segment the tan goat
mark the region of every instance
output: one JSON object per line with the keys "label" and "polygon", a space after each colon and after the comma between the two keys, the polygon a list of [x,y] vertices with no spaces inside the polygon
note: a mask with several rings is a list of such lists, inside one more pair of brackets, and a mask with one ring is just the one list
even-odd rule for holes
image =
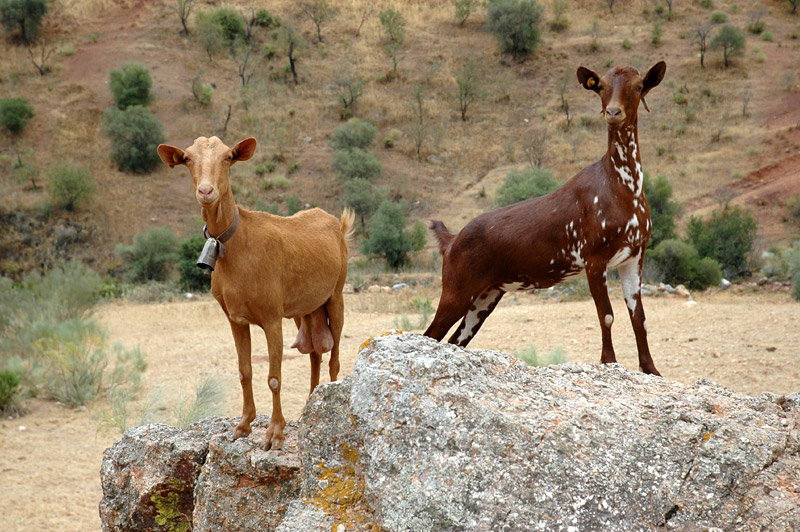
{"label": "tan goat", "polygon": [[248,138],[229,148],[216,137],[200,137],[186,150],[163,144],[158,147],[159,156],[168,166],[185,165],[190,169],[208,235],[216,235],[222,244],[218,259],[212,266],[211,292],[229,319],[238,355],[239,375],[243,393],[242,417],[235,430],[234,439],[248,436],[256,413],[252,385],[250,324],[258,325],[265,331],[269,354],[268,383],[273,397],[273,410],[266,436],[266,448],[279,449],[283,446],[285,421],[281,407],[282,318],[294,318],[298,328],[298,336],[293,346],[311,357],[311,392],[318,385],[322,353],[331,351],[329,370],[331,381],[336,380],[339,368],[339,342],[342,330],[344,309],[342,291],[347,274],[348,240],[352,231],[354,214],[346,208],[340,220],[319,209],[307,210],[286,218],[236,207],[229,181],[229,167],[236,162],[250,159],[256,149],[256,139]]}

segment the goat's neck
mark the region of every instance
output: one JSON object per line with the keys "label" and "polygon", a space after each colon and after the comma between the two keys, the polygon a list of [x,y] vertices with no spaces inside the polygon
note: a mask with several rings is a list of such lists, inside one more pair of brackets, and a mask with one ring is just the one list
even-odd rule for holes
{"label": "goat's neck", "polygon": [[202,217],[206,224],[209,233],[213,236],[217,236],[223,233],[234,222],[236,206],[232,193],[228,192],[222,196],[218,202],[214,205],[209,207],[202,207]]}
{"label": "goat's neck", "polygon": [[636,123],[615,131],[609,130],[608,135],[608,150],[606,156],[607,171],[610,177],[617,180],[632,190],[635,196],[641,195],[643,188],[643,177],[638,138],[638,129]]}

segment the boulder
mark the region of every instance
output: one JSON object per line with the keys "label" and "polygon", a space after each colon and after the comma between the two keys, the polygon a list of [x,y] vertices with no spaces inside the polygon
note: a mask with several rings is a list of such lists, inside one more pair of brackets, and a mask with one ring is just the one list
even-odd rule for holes
{"label": "boulder", "polygon": [[506,354],[492,351],[471,351],[409,333],[374,339],[364,345],[351,377],[316,388],[295,428],[288,430],[285,450],[263,452],[264,434],[229,442],[234,420],[210,420],[184,431],[156,425],[129,430],[105,455],[102,471],[104,494],[101,510],[105,530],[155,530],[152,492],[177,503],[170,515],[185,516],[195,529],[308,531],[337,530],[433,531],[638,530],[791,531],[800,520],[800,394],[743,396],[703,379],[690,386],[626,370],[620,365],[563,365],[535,369]]}

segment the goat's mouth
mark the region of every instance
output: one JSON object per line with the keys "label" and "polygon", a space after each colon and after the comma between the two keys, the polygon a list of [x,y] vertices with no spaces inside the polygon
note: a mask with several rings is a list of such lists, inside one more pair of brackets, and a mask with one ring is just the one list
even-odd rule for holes
{"label": "goat's mouth", "polygon": [[218,198],[218,194],[214,193],[208,194],[202,194],[197,191],[196,196],[197,201],[203,206],[208,206],[212,205],[216,202]]}

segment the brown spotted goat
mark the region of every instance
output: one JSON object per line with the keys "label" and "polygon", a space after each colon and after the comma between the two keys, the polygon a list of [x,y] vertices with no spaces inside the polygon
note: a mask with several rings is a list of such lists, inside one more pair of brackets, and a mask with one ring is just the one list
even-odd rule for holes
{"label": "brown spotted goat", "polygon": [[440,221],[430,222],[443,255],[442,292],[436,315],[424,335],[441,340],[457,320],[462,321],[448,341],[465,347],[507,291],[549,287],[585,272],[602,330],[601,363],[616,362],[611,336],[614,317],[606,285],[606,270],[613,267],[618,269],[637,344],[639,363],[642,372],[659,375],[649,351],[646,334],[646,321],[641,299],[641,271],[651,228],[648,205],[645,197],[637,127],[638,108],[647,93],[661,82],[666,70],[665,62],[658,62],[642,77],[635,68],[613,68],[603,77],[581,66],[576,74],[583,87],[599,95],[608,129],[608,149],[602,159],[584,169],[553,193],[482,214],[466,225],[457,236],[450,233]]}
{"label": "brown spotted goat", "polygon": [[211,291],[229,320],[238,356],[239,375],[243,392],[243,414],[234,434],[234,439],[249,436],[256,411],[253,399],[250,324],[258,325],[265,331],[269,354],[268,383],[272,393],[273,409],[266,436],[266,448],[279,449],[283,446],[285,421],[281,407],[282,318],[294,318],[298,328],[297,339],[293,345],[311,358],[311,392],[319,383],[321,355],[330,350],[329,375],[335,381],[339,370],[339,345],[344,315],[342,290],[347,274],[348,243],[355,215],[346,209],[340,220],[319,209],[306,210],[287,218],[241,209],[235,204],[228,176],[230,165],[250,159],[256,148],[256,139],[248,138],[229,148],[216,137],[199,137],[186,151],[165,144],[158,147],[159,156],[168,166],[185,165],[190,170],[207,229],[207,236],[215,236],[222,245],[216,261],[212,261]]}

